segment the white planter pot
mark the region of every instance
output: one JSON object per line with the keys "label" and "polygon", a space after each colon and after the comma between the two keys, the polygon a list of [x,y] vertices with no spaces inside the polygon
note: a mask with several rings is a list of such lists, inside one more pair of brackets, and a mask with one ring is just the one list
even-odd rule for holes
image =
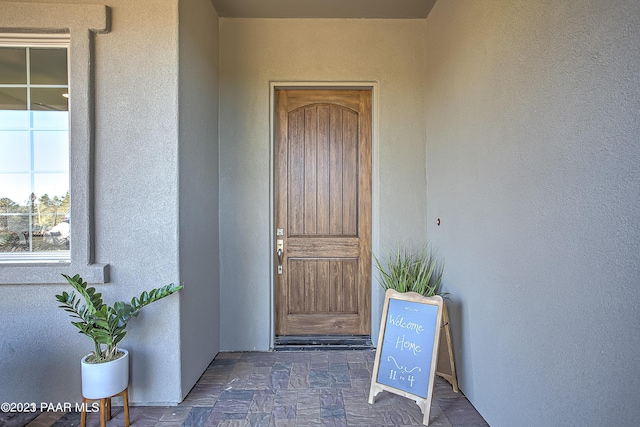
{"label": "white planter pot", "polygon": [[88,399],[99,399],[113,396],[123,391],[128,386],[129,378],[129,354],[127,350],[118,349],[125,354],[119,359],[103,363],[93,364],[85,362],[88,355],[84,357],[81,362],[82,384],[82,396]]}

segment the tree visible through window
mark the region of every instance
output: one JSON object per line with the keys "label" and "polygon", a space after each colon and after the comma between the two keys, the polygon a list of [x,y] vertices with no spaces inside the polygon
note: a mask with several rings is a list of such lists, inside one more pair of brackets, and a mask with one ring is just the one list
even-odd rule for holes
{"label": "tree visible through window", "polygon": [[67,46],[52,46],[48,43],[32,43],[21,46],[0,46],[0,260],[12,260],[8,253],[38,253],[39,258],[47,259],[46,253],[50,253],[54,259],[69,259],[70,211],[69,158],[69,125],[68,100],[69,96]]}

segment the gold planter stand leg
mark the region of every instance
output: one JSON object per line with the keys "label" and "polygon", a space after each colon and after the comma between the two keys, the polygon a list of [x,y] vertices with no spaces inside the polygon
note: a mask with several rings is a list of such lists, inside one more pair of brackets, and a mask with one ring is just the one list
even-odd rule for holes
{"label": "gold planter stand leg", "polygon": [[100,400],[100,427],[106,427],[106,421],[111,420],[111,399],[114,397],[121,396],[123,397],[124,417],[124,427],[130,427],[128,401],[128,388],[126,388],[121,392],[108,398],[94,399],[82,398],[82,410],[80,427],[86,427],[86,420],[87,414],[86,410],[89,402],[97,400]]}

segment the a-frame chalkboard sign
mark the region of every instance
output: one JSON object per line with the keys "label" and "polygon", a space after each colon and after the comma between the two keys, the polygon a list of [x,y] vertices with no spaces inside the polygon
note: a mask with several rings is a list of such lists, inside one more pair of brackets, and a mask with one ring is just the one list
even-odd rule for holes
{"label": "a-frame chalkboard sign", "polygon": [[387,391],[414,400],[423,412],[423,424],[428,425],[429,421],[435,373],[436,369],[442,316],[443,302],[441,296],[425,297],[415,292],[401,293],[391,289],[386,291],[381,324],[368,402],[372,405],[378,392]]}

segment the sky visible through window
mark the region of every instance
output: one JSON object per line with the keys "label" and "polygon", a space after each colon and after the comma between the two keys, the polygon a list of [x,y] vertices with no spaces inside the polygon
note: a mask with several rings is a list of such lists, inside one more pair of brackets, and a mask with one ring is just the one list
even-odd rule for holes
{"label": "sky visible through window", "polygon": [[7,198],[18,204],[23,205],[28,202],[31,194],[64,197],[69,190],[68,111],[22,111],[0,110],[0,180],[0,198]]}

